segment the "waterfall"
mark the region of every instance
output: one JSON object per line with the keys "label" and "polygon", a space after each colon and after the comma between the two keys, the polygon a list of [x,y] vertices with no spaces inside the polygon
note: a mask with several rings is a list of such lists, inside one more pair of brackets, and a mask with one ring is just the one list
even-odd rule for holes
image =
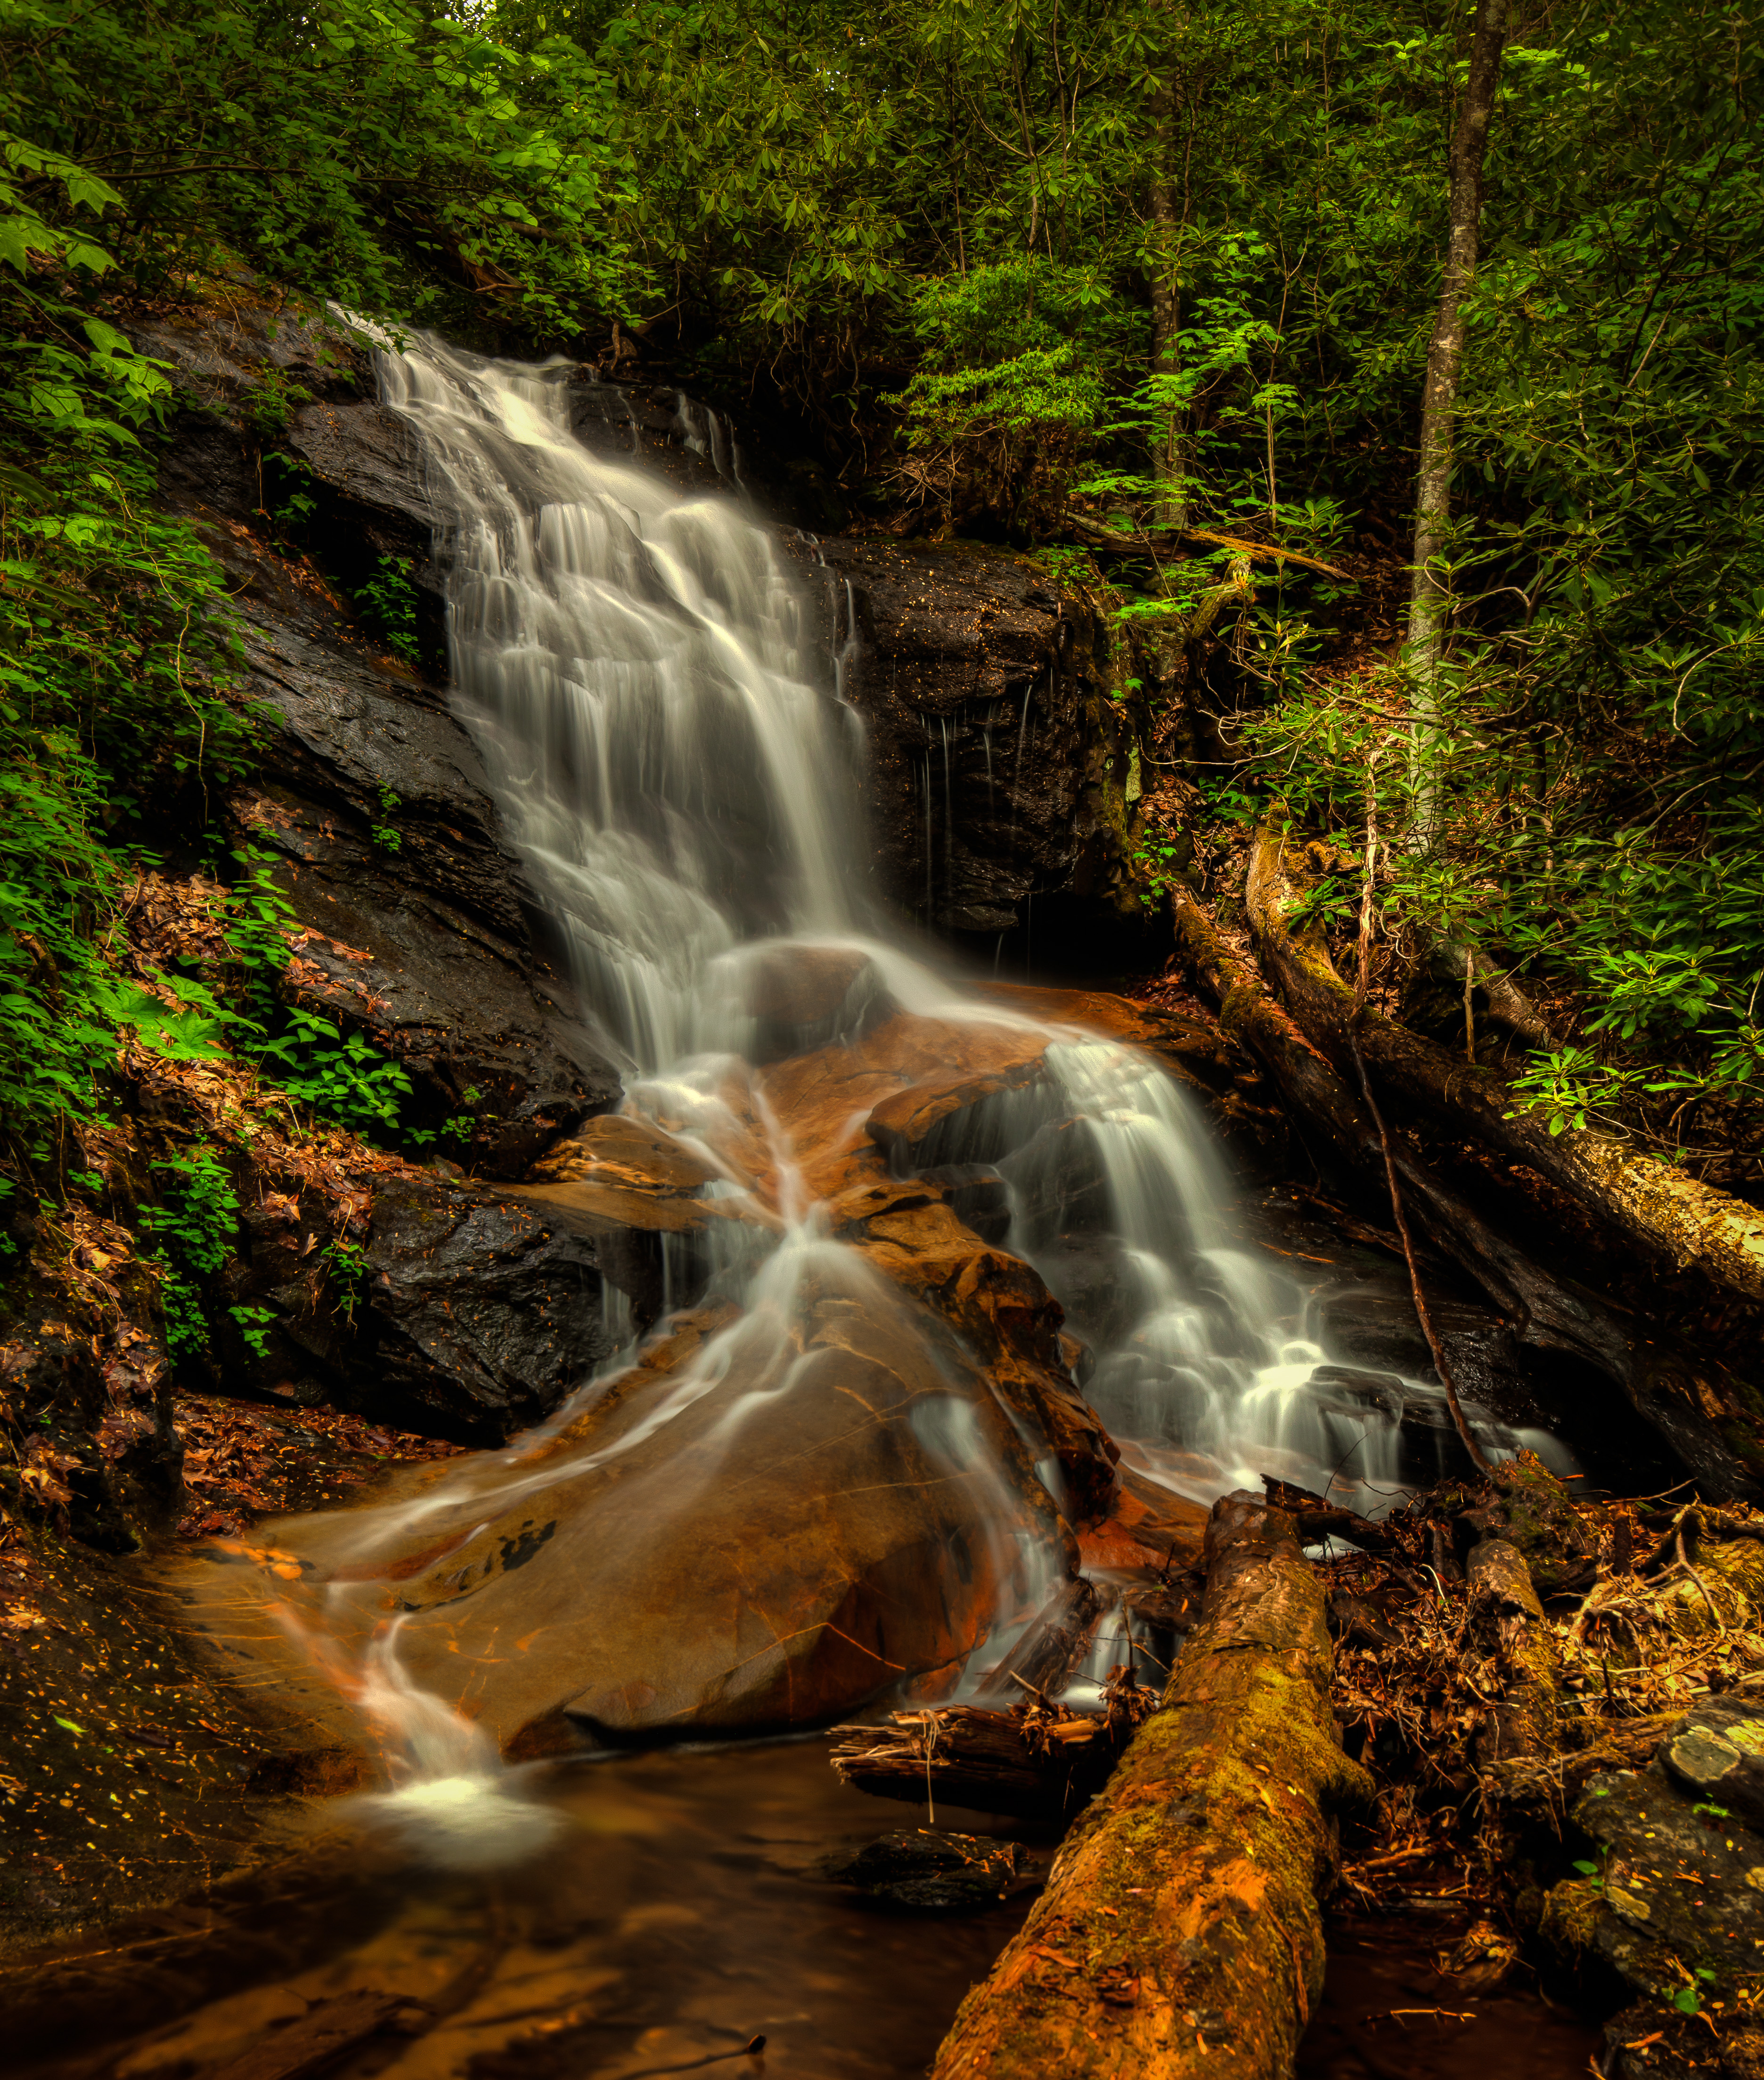
{"label": "waterfall", "polygon": [[413,423],[454,521],[438,550],[448,572],[449,631],[458,708],[481,749],[494,795],[561,934],[575,977],[617,1053],[638,1069],[738,1041],[735,1007],[715,963],[743,940],[848,930],[857,914],[859,811],[842,713],[804,656],[801,601],[769,534],[728,497],[685,497],[651,471],[592,455],[570,432],[571,363],[532,367],[485,361],[433,342],[379,359],[385,401]]}
{"label": "waterfall", "polygon": [[[354,1518],[350,1537],[369,1544],[415,1527],[467,1540],[496,1508],[623,1456],[737,1381],[703,1440],[717,1453],[754,1449],[781,1399],[817,1390],[809,1323],[840,1311],[911,1338],[913,1310],[827,1222],[768,1104],[751,988],[758,962],[829,945],[861,956],[894,1006],[910,1015],[1036,1036],[1042,1073],[1027,1087],[971,1107],[924,1162],[994,1164],[1012,1209],[1008,1246],[1037,1268],[1089,1348],[1087,1394],[1133,1463],[1149,1478],[1201,1500],[1274,1472],[1370,1511],[1381,1508],[1403,1473],[1401,1419],[1438,1387],[1330,1364],[1314,1290],[1244,1230],[1230,1177],[1199,1109],[1151,1060],[1125,1046],[970,996],[903,953],[864,912],[864,834],[843,688],[857,652],[857,600],[848,585],[828,659],[807,654],[802,599],[771,535],[737,497],[685,494],[641,464],[592,455],[570,432],[571,366],[495,363],[428,341],[380,354],[384,400],[414,426],[442,510],[455,701],[588,1009],[626,1065],[626,1108],[693,1148],[753,1218],[729,1223],[718,1289],[744,1310],[680,1368],[645,1417],[587,1457],[558,1441],[606,1382],[588,1385],[534,1440],[467,1463],[413,1504]],[[920,1441],[977,1500],[993,1579],[1031,1599],[1052,1579],[1053,1549],[1029,1553],[969,1407],[952,1400]],[[452,1790],[392,1793],[405,1817],[499,1796],[482,1754],[463,1736],[436,1739],[385,1636],[363,1681],[382,1717],[400,1717],[417,1778]],[[680,425],[722,465],[733,442],[682,400]],[[1031,700],[1024,691],[1010,785],[1013,820],[1021,807]],[[928,906],[932,900],[932,741],[924,769]],[[1522,1441],[1480,1416],[1494,1452]],[[945,846],[953,829],[945,723]],[[1041,1460],[1035,1478],[1057,1492],[1054,1462]],[[1045,1441],[1018,1437],[1032,1461]]]}
{"label": "waterfall", "polygon": [[[847,581],[829,660],[807,654],[802,598],[769,531],[737,498],[682,493],[650,468],[593,456],[571,434],[572,364],[492,362],[431,340],[379,356],[384,400],[416,427],[440,505],[455,516],[442,543],[457,705],[484,753],[494,792],[558,927],[584,999],[634,1072],[744,1051],[752,1031],[741,992],[741,947],[777,938],[861,944],[904,1007],[946,1018],[1031,1023],[971,1000],[872,935],[861,897],[863,828],[843,694],[857,647],[856,598]],[[1330,1367],[1311,1292],[1268,1253],[1230,1235],[1232,1187],[1204,1119],[1171,1080],[1134,1050],[1074,1031],[1054,1035],[1041,1113],[995,1127],[985,1159],[999,1162],[1020,1206],[1011,1239],[1076,1318],[1100,1271],[1110,1294],[1088,1390],[1103,1415],[1159,1478],[1202,1499],[1272,1470],[1371,1508],[1399,1478],[1398,1417],[1429,1384]],[[1079,1243],[1067,1234],[1039,1119],[1075,1121],[1100,1190]],[[681,398],[678,429],[722,471],[733,446],[720,421]],[[1025,688],[1017,732],[1012,812],[1021,804],[1032,690]],[[928,904],[932,900],[932,740],[924,765]],[[1490,1449],[1511,1451],[1520,1440],[1487,1424]]]}

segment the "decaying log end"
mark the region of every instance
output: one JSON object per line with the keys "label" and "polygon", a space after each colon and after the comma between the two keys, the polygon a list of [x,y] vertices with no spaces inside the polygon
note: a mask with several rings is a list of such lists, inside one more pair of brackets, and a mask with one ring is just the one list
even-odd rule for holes
{"label": "decaying log end", "polygon": [[1333,1853],[1332,1811],[1372,1797],[1371,1780],[1343,1755],[1328,1700],[1332,1660],[1322,1583],[1301,1553],[1291,1516],[1242,1491],[1215,1503],[1206,1536],[1207,1587],[1202,1615],[1175,1665],[1162,1707],[1139,1730],[1104,1793],[1079,1821],[1055,1862],[1045,1893],[988,1978],[966,1998],[933,2066],[933,2080],[1041,2080],[1049,2074],[1137,2080],[1272,2080],[1288,2073],[1323,1976],[1324,1948],[1316,1887]]}

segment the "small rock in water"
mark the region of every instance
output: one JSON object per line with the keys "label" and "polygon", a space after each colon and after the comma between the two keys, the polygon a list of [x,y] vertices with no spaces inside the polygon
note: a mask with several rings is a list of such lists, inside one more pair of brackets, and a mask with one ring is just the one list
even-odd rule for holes
{"label": "small rock in water", "polygon": [[974,1910],[1001,1901],[1024,1864],[1024,1852],[1016,1843],[923,1830],[882,1837],[853,1855],[830,1859],[823,1867],[825,1877],[857,1888],[877,1900],[911,1910],[927,1912]]}
{"label": "small rock in water", "polygon": [[555,1839],[564,1823],[556,1811],[516,1795],[492,1777],[462,1775],[413,1783],[361,1802],[373,1820],[390,1828],[405,1847],[429,1865],[454,1870],[484,1870],[512,1864],[535,1854]]}

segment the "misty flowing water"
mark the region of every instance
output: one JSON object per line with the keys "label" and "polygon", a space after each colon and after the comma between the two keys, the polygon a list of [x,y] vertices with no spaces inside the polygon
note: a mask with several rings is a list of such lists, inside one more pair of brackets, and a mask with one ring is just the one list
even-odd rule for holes
{"label": "misty flowing water", "polygon": [[[812,944],[858,938],[903,1008],[948,1018],[1023,1022],[963,994],[889,944],[865,891],[857,765],[862,727],[836,693],[848,659],[809,654],[801,581],[744,503],[727,495],[686,496],[652,469],[594,455],[570,432],[572,366],[491,363],[431,342],[379,358],[385,399],[418,430],[438,503],[459,514],[445,543],[456,698],[484,755],[497,799],[559,930],[583,998],[631,1070],[629,1105],[698,1125],[715,1109],[714,1086],[750,1043],[742,950],[774,937]],[[1131,1306],[1129,1335],[1100,1352],[1091,1394],[1127,1437],[1175,1445],[1216,1470],[1171,1477],[1201,1499],[1256,1475],[1258,1454],[1276,1453],[1294,1478],[1364,1487],[1364,1502],[1397,1482],[1397,1424],[1375,1400],[1358,1413],[1308,1387],[1327,1358],[1306,1290],[1268,1256],[1236,1243],[1230,1178],[1192,1100],[1144,1056],[1091,1034],[1061,1032],[1048,1057],[1053,1086],[988,1121],[995,1152],[1020,1197],[1059,1204],[1059,1188],[1036,1192],[1037,1129],[1062,1115],[1083,1120],[1107,1182],[1105,1227]],[[1011,1240],[1060,1287],[1057,1216],[1021,1218]],[[682,400],[683,421],[696,446],[727,456],[728,438]],[[811,1209],[782,1209],[797,1227]]]}
{"label": "misty flowing water", "polygon": [[[769,1105],[755,979],[795,958],[850,957],[898,1010],[965,1029],[1033,1034],[1045,1054],[1034,1082],[974,1106],[936,1160],[995,1165],[1012,1212],[1006,1245],[1036,1266],[1089,1344],[1086,1395],[1146,1478],[1200,1502],[1272,1472],[1376,1511],[1405,1472],[1401,1417],[1438,1390],[1330,1364],[1315,1294],[1247,1234],[1226,1167],[1193,1101],[1149,1059],[1095,1033],[1035,1023],[944,979],[895,944],[864,886],[861,722],[842,698],[856,639],[848,599],[835,657],[813,652],[802,579],[741,497],[681,492],[652,467],[592,453],[570,430],[574,368],[490,362],[429,341],[379,355],[384,400],[417,430],[435,505],[455,516],[436,549],[446,576],[455,693],[588,1018],[624,1074],[626,1109],[703,1158],[716,1194],[743,1214],[713,1236],[714,1290],[742,1310],[675,1370],[644,1413],[588,1452],[551,1449],[637,1358],[628,1351],[515,1449],[472,1459],[417,1499],[352,1515],[328,1539],[333,1609],[343,1614],[364,1555],[417,1532],[469,1557],[496,1512],[640,1451],[716,1394],[730,1399],[710,1434],[723,1459],[761,1453],[781,1403],[821,1390],[809,1324],[843,1308],[896,1340],[923,1336],[907,1302],[829,1226]],[[530,1853],[547,1830],[510,1789],[492,1742],[406,1674],[395,1625],[341,1680],[384,1737],[398,1781],[380,1810],[413,1847],[456,1868]],[[1052,1529],[1062,1497],[1056,1461],[1037,1460],[1046,1515],[1028,1527],[972,1410],[956,1403],[924,1446],[977,1496],[997,1602],[991,1638],[968,1658],[967,1683],[1003,1653],[1063,1578]],[[721,460],[733,454],[726,434],[681,400],[681,430]],[[653,1466],[645,1478],[665,1520],[672,1472]],[[1494,1449],[1519,1440],[1485,1424]]]}

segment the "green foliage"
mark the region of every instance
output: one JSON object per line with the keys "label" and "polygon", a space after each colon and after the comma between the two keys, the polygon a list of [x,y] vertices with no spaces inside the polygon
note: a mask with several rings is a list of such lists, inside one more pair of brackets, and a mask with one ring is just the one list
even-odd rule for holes
{"label": "green foliage", "polygon": [[[610,82],[569,45],[520,53],[492,40],[475,17],[413,0],[321,0],[295,11],[270,0],[198,0],[197,5],[63,6],[57,0],[14,0],[0,28],[0,124],[10,125],[10,164],[60,177],[62,197],[39,185],[0,241],[0,260],[25,245],[82,264],[77,210],[108,205],[115,213],[106,244],[131,282],[157,289],[241,260],[278,281],[391,317],[438,317],[465,307],[460,282],[529,324],[570,324],[583,303],[620,306],[634,276],[609,227],[610,208],[624,195],[628,173],[609,140]],[[78,169],[102,138],[103,181]]]}
{"label": "green foliage", "polygon": [[971,523],[980,515],[1020,536],[1056,527],[1077,468],[1104,414],[1107,366],[1128,345],[1135,329],[1125,307],[1094,273],[1040,259],[1014,258],[920,284],[910,312],[924,362],[902,395],[907,454],[898,475],[912,494],[939,505],[945,521]]}
{"label": "green foliage", "polygon": [[[230,1172],[211,1147],[199,1145],[187,1154],[154,1162],[164,1195],[158,1203],[141,1208],[141,1225],[162,1268],[161,1285],[168,1348],[174,1360],[207,1350],[211,1326],[201,1288],[228,1262],[237,1231],[239,1204]],[[228,1310],[258,1355],[265,1348],[262,1323],[274,1318],[266,1309],[237,1306]]]}
{"label": "green foliage", "polygon": [[371,835],[374,843],[385,851],[396,853],[401,849],[402,836],[390,820],[401,803],[401,798],[388,787],[382,786],[378,791],[377,798],[383,820],[371,824]]}
{"label": "green foliage", "polygon": [[326,1270],[339,1308],[347,1323],[353,1327],[356,1310],[363,1298],[371,1273],[364,1247],[341,1236],[324,1245],[319,1254]]}
{"label": "green foliage", "polygon": [[316,1113],[376,1141],[397,1139],[412,1086],[401,1064],[380,1054],[358,1031],[345,1035],[335,1022],[299,1004],[282,1001],[275,984],[291,958],[287,941],[296,922],[291,906],[276,883],[272,858],[249,847],[233,855],[239,872],[230,896],[227,937],[241,963],[238,996],[244,1015],[233,1023],[235,1044],[275,1085]]}
{"label": "green foliage", "polygon": [[392,652],[410,662],[418,662],[420,654],[417,629],[417,595],[409,575],[413,564],[409,558],[381,556],[375,577],[354,592],[354,598],[367,610],[369,617]]}

